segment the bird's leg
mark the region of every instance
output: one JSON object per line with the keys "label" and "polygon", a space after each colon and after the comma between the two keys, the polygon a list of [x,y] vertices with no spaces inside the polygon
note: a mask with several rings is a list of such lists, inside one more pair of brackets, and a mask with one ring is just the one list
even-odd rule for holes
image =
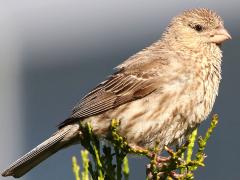
{"label": "bird's leg", "polygon": [[170,148],[166,146],[165,145],[165,149],[169,154],[170,156],[167,157],[161,156],[156,152],[151,152],[151,159],[155,159],[156,162],[161,164],[162,163],[166,163],[170,161],[172,157],[172,154],[174,154],[174,151]]}
{"label": "bird's leg", "polygon": [[168,153],[171,157],[172,156],[174,155],[174,150],[171,148],[167,146],[164,146],[164,148]]}

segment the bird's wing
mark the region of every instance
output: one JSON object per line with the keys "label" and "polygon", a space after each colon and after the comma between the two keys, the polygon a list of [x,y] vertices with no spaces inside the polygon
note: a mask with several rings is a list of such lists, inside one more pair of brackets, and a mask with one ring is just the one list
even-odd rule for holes
{"label": "bird's wing", "polygon": [[80,104],[74,107],[72,117],[75,118],[82,118],[91,116],[103,112],[121,105],[125,103],[136,99],[141,98],[149,94],[155,90],[157,86],[154,86],[154,80],[152,79],[139,77],[135,75],[130,75],[118,74],[113,76],[108,80],[101,84],[86,96],[83,99]]}
{"label": "bird's wing", "polygon": [[[159,75],[155,73],[156,68],[160,68],[159,64],[163,65],[161,61],[160,64],[157,60],[144,65],[145,69],[143,68],[141,64],[136,67],[130,66],[132,67],[124,67],[120,69],[120,70],[105,81],[101,83],[82,99],[79,104],[74,107],[71,117],[63,122],[59,126],[60,128],[66,125],[85,118],[96,115],[117,107],[128,102],[144,97],[150,94],[154,91],[160,87],[159,79]],[[135,70],[138,68],[143,70]]]}

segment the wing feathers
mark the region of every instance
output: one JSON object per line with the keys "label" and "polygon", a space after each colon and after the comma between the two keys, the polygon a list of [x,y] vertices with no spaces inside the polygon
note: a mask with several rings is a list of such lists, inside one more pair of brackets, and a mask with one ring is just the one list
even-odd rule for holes
{"label": "wing feathers", "polygon": [[[113,75],[107,80],[100,84],[81,100],[81,101],[78,105],[74,107],[72,116],[68,119],[59,125],[60,128],[77,120],[78,119],[83,119],[88,117],[93,116],[119,106],[123,104],[137,99],[146,96],[151,93],[159,87],[159,85],[156,77],[152,76],[147,76],[147,73],[141,72],[141,75],[132,73],[127,74],[122,71]],[[143,78],[143,76],[147,77],[149,78]]]}

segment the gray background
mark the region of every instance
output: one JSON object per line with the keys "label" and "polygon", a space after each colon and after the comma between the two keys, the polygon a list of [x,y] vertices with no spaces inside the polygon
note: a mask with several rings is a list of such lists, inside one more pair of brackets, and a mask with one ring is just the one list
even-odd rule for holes
{"label": "gray background", "polygon": [[[137,0],[125,1],[104,0],[98,1],[88,0],[84,1],[76,0],[34,0],[10,0],[6,1],[0,0],[0,116],[1,121],[0,132],[0,169],[5,168],[10,163],[52,134],[56,129],[56,125],[69,115],[72,107],[83,95],[114,71],[111,69],[130,56],[158,39],[173,16],[178,14],[183,10],[195,7],[207,7],[216,10],[225,19],[225,25],[233,37],[232,41],[226,42],[223,47],[224,54],[223,71],[223,78],[219,94],[213,112],[220,114],[220,122],[210,141],[206,150],[208,157],[206,161],[207,166],[196,173],[196,179],[240,179],[239,170],[239,157],[238,153],[240,148],[239,131],[240,122],[238,118],[240,97],[239,96],[240,61],[239,52],[239,28],[240,6],[238,0],[197,0],[193,1],[183,0],[171,0],[167,1],[155,0],[149,1]],[[56,154],[29,173],[20,179],[25,180],[58,179],[65,180],[73,179],[71,167],[71,155],[79,155],[80,146],[74,146]],[[146,159],[131,156],[131,179],[145,179],[145,169]],[[204,130],[208,125],[209,121],[206,121],[200,129]],[[0,177],[0,179],[13,179]]]}

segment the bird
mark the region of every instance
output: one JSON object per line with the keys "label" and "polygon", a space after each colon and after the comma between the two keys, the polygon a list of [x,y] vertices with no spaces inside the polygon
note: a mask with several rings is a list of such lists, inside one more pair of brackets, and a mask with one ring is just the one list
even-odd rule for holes
{"label": "bird", "polygon": [[125,138],[128,143],[133,147],[149,148],[154,146],[158,141],[159,149],[163,150],[165,146],[169,146],[181,144],[195,128],[199,126],[208,116],[212,109],[219,90],[219,84],[221,80],[221,71],[222,53],[221,46],[224,41],[231,39],[231,36],[225,27],[222,19],[215,11],[205,8],[196,8],[183,11],[172,19],[159,39],[127,59],[115,68],[115,72],[104,81],[99,84],[85,96],[80,101],[73,109],[71,115],[66,120],[59,124],[58,129],[52,136],[10,165],[7,169],[2,172],[1,176],[11,176],[18,178],[25,174],[44,160],[61,149],[65,148],[71,145],[79,143],[82,136],[81,124],[90,123],[93,129],[93,133],[102,138],[108,138],[110,125],[113,118],[119,120],[118,133]]}

